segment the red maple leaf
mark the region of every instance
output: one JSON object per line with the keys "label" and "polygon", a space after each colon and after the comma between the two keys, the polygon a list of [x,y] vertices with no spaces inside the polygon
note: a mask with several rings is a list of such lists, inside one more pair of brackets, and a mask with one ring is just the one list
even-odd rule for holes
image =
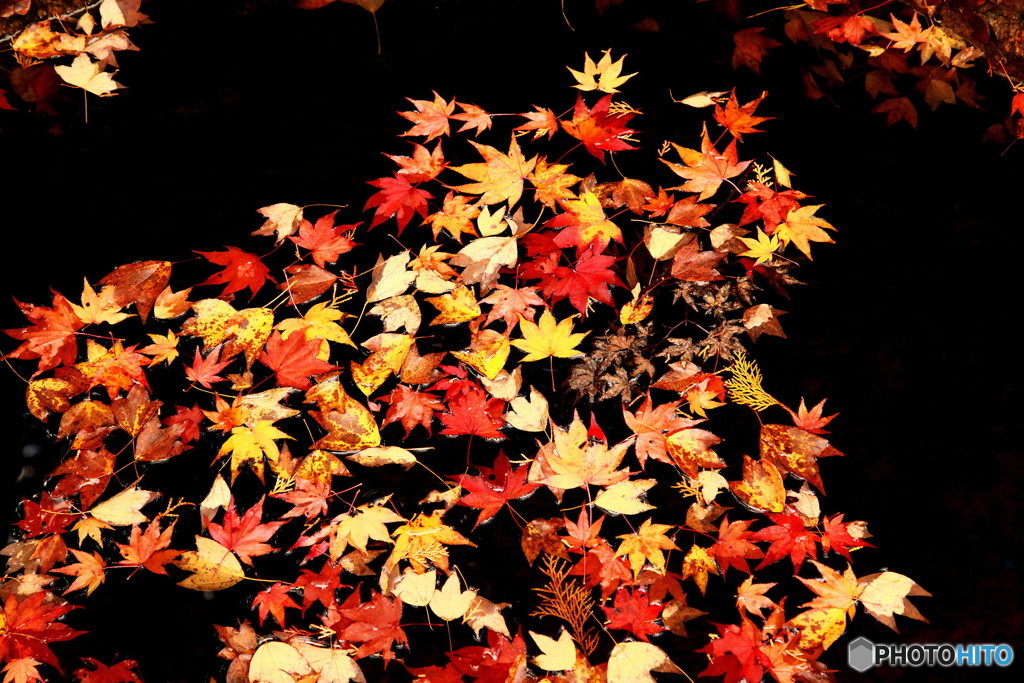
{"label": "red maple leaf", "polygon": [[467,646],[449,653],[450,662],[463,674],[472,678],[477,683],[504,683],[509,679],[512,668],[526,658],[526,644],[520,632],[511,640],[493,630],[487,629],[487,647],[479,646]]}
{"label": "red maple leaf", "polygon": [[491,439],[505,439],[504,435],[497,430],[505,424],[504,415],[505,402],[496,398],[487,399],[486,395],[481,389],[474,387],[474,390],[458,395],[448,400],[449,412],[437,415],[446,428],[439,433],[449,435],[468,435]]}
{"label": "red maple leaf", "polygon": [[814,434],[825,434],[830,433],[822,428],[836,417],[838,413],[828,416],[823,416],[823,411],[824,405],[827,399],[823,399],[810,410],[807,409],[802,397],[797,413],[793,414],[790,410],[795,425],[808,432]]}
{"label": "red maple leaf", "polygon": [[49,476],[63,476],[53,490],[52,495],[56,498],[64,498],[78,493],[80,508],[87,511],[106,488],[112,476],[116,455],[106,449],[101,448],[97,450],[80,450],[73,456],[64,461]]}
{"label": "red maple leaf", "polygon": [[756,109],[768,93],[764,92],[757,99],[740,106],[736,97],[735,91],[733,89],[724,109],[716,103],[714,113],[715,120],[724,127],[738,140],[742,140],[742,134],[763,132],[755,127],[762,122],[771,120],[775,117],[766,117],[753,115]]}
{"label": "red maple leaf", "polygon": [[133,660],[123,660],[112,665],[108,666],[91,657],[81,657],[82,661],[93,668],[82,667],[72,672],[79,683],[142,683],[142,681],[134,670],[137,666],[137,662]]}
{"label": "red maple leaf", "polygon": [[206,285],[227,284],[220,296],[224,297],[248,287],[254,297],[267,280],[275,282],[270,276],[270,272],[257,255],[242,250],[232,246],[227,246],[225,251],[209,252],[195,251],[214,264],[224,266],[223,270],[211,276],[199,285]]}
{"label": "red maple leaf", "polygon": [[37,536],[63,533],[70,524],[75,520],[75,516],[70,511],[70,504],[63,500],[56,499],[49,493],[43,492],[39,503],[23,498],[22,505],[22,519],[15,524],[24,531],[27,538],[31,538]]}
{"label": "red maple leaf", "polygon": [[347,641],[361,643],[354,656],[359,659],[376,653],[382,653],[386,665],[393,657],[392,644],[408,644],[407,636],[399,625],[403,606],[402,601],[395,598],[386,597],[371,590],[371,600],[354,607],[340,609],[341,615],[352,621],[339,634],[340,638]]}
{"label": "red maple leaf", "polygon": [[741,66],[746,66],[756,73],[760,73],[760,64],[769,49],[781,46],[780,42],[760,34],[764,31],[764,27],[752,27],[738,31],[734,35],[734,51],[732,57],[732,65],[735,70]]}
{"label": "red maple leaf", "polygon": [[431,425],[435,413],[445,408],[438,395],[427,391],[420,392],[399,383],[391,393],[378,399],[390,404],[382,424],[386,425],[396,421],[400,421],[407,437],[416,425],[421,425],[427,430],[428,434],[432,433]]}
{"label": "red maple leaf", "polygon": [[242,562],[251,565],[253,556],[263,556],[276,549],[265,542],[286,522],[282,521],[261,523],[263,512],[263,498],[262,498],[239,518],[232,499],[225,511],[223,524],[209,523],[209,534],[211,538],[235,553]]}
{"label": "red maple leaf", "polygon": [[668,188],[700,193],[698,198],[703,201],[715,194],[723,182],[742,173],[752,161],[739,161],[735,139],[730,143],[723,153],[719,153],[710,140],[706,129],[703,134],[701,152],[675,146],[685,164],[677,164],[661,159],[671,170],[688,181],[677,188]]}
{"label": "red maple leaf", "polygon": [[799,207],[799,200],[808,197],[805,193],[790,189],[779,192],[768,187],[761,183],[751,182],[747,184],[748,190],[735,200],[746,205],[738,225],[745,225],[762,218],[764,222],[766,234],[772,235],[780,222],[784,221],[790,211]]}
{"label": "red maple leaf", "polygon": [[722,570],[723,576],[730,566],[751,574],[747,559],[759,559],[765,556],[763,552],[752,543],[753,532],[748,531],[754,520],[745,520],[729,523],[727,517],[721,521],[718,540],[708,550],[717,560]]}
{"label": "red maple leaf", "polygon": [[277,582],[266,589],[258,593],[251,604],[258,609],[259,622],[261,627],[269,613],[283,629],[287,626],[284,614],[284,610],[289,607],[299,609],[299,605],[288,594],[292,587],[288,585]]}
{"label": "red maple leaf", "polygon": [[308,569],[303,569],[301,575],[294,581],[294,587],[299,588],[303,593],[302,609],[306,610],[316,602],[320,602],[324,607],[329,608],[337,606],[335,591],[343,586],[339,577],[343,569],[340,564],[327,562],[318,573]]}
{"label": "red maple leaf", "polygon": [[85,632],[75,630],[55,620],[77,607],[44,590],[39,590],[22,599],[13,591],[8,595],[0,611],[4,625],[0,632],[0,662],[32,657],[36,660],[59,668],[58,660],[49,647],[49,643],[71,640]]}
{"label": "red maple leaf", "polygon": [[259,356],[259,361],[275,372],[276,381],[279,386],[286,386],[304,390],[312,387],[309,377],[319,375],[337,369],[334,365],[315,357],[321,347],[321,340],[315,337],[307,339],[304,333],[292,332],[286,340],[279,332],[275,332],[268,340],[264,352]]}
{"label": "red maple leaf", "polygon": [[416,107],[416,111],[399,112],[399,115],[416,124],[402,135],[407,136],[426,136],[427,142],[437,137],[450,134],[449,119],[452,115],[457,102],[454,100],[447,102],[434,90],[434,101],[407,99]]}
{"label": "red maple leaf", "polygon": [[219,362],[221,347],[218,347],[204,358],[198,349],[195,352],[193,364],[185,368],[186,377],[191,381],[199,384],[205,388],[212,389],[212,384],[226,379],[217,374],[229,365],[231,361]]}
{"label": "red maple leaf", "polygon": [[623,416],[627,426],[633,431],[636,438],[635,445],[636,455],[643,469],[648,457],[666,463],[673,464],[667,452],[667,436],[684,429],[694,427],[699,422],[676,415],[676,410],[682,401],[675,401],[654,407],[649,392],[634,415],[623,409]]}
{"label": "red maple leaf", "polygon": [[395,175],[397,176],[380,178],[368,183],[380,189],[367,200],[364,209],[377,208],[369,227],[372,228],[393,217],[397,220],[399,236],[415,214],[419,213],[422,219],[426,219],[428,211],[428,201],[434,197],[430,192],[414,187],[405,175]]}
{"label": "red maple leaf", "polygon": [[76,315],[71,305],[64,296],[54,291],[52,308],[14,301],[32,325],[23,328],[4,330],[7,335],[23,341],[15,350],[3,357],[28,360],[39,359],[39,364],[32,376],[61,365],[73,365],[77,356],[77,342],[75,334],[84,324]]}
{"label": "red maple leaf", "polygon": [[724,676],[724,683],[733,683],[761,681],[764,671],[764,665],[767,659],[761,648],[762,638],[762,631],[744,616],[741,626],[714,624],[721,635],[699,651],[708,654],[711,660],[708,667],[701,672],[700,676]]}
{"label": "red maple leaf", "polygon": [[183,444],[187,444],[199,438],[200,434],[199,426],[205,417],[202,410],[195,402],[192,407],[188,408],[180,405],[174,406],[175,414],[169,416],[162,421],[165,426],[172,426],[176,424],[185,424],[179,438]]}
{"label": "red maple leaf", "polygon": [[334,263],[340,255],[349,251],[357,244],[345,234],[356,228],[359,224],[343,225],[334,226],[334,217],[339,212],[335,211],[318,219],[315,224],[307,220],[302,220],[299,227],[299,235],[289,237],[296,245],[310,250],[314,262],[322,268],[328,263]]}
{"label": "red maple leaf", "polygon": [[[560,300],[568,298],[570,302],[582,315],[586,315],[588,302],[591,298],[602,303],[614,305],[608,285],[625,286],[609,267],[616,261],[616,257],[597,254],[592,245],[570,266],[556,266],[552,272],[541,277],[541,291],[552,305]],[[524,269],[524,277],[535,277],[528,269]]]}
{"label": "red maple leaf", "polygon": [[752,534],[750,538],[756,541],[770,541],[771,545],[762,561],[756,569],[760,569],[779,560],[788,553],[794,566],[794,572],[798,572],[805,557],[809,556],[815,560],[817,556],[817,544],[820,540],[817,534],[805,528],[803,521],[799,516],[791,514],[783,514],[767,513],[768,518],[775,524],[760,530]]}
{"label": "red maple leaf", "polygon": [[725,279],[714,267],[726,256],[725,252],[713,251],[699,251],[698,239],[693,239],[679,249],[674,256],[671,273],[674,278],[686,281],[709,282]]}
{"label": "red maple leaf", "polygon": [[584,103],[582,96],[578,96],[571,122],[561,121],[562,128],[570,135],[583,143],[588,152],[603,162],[605,151],[616,151],[637,149],[621,139],[635,132],[626,126],[634,115],[633,113],[608,113],[613,96],[607,95],[599,100],[591,110]]}
{"label": "red maple leaf", "polygon": [[835,514],[832,518],[827,517],[822,520],[823,531],[821,537],[822,546],[827,553],[833,549],[852,563],[852,558],[849,552],[849,548],[856,547],[875,547],[861,538],[855,538],[850,532],[850,525],[858,522],[849,523],[843,522],[844,514]]}
{"label": "red maple leaf", "polygon": [[826,16],[813,22],[812,27],[815,34],[824,34],[832,41],[838,43],[849,43],[855,45],[860,44],[866,35],[878,33],[869,19],[859,14]]}
{"label": "red maple leaf", "polygon": [[122,566],[143,567],[155,573],[168,575],[164,566],[172,561],[179,555],[180,551],[168,548],[176,521],[172,522],[165,530],[161,531],[159,520],[155,520],[148,525],[144,533],[138,525],[133,525],[128,545],[117,544],[124,559],[117,563]]}
{"label": "red maple leaf", "polygon": [[570,574],[584,577],[584,583],[589,589],[600,585],[603,598],[608,598],[622,583],[632,583],[633,574],[626,556],[616,556],[615,551],[605,539],[597,538],[594,547],[584,549],[583,555],[571,569]]}
{"label": "red maple leaf", "polygon": [[508,457],[502,453],[495,459],[494,468],[475,466],[480,473],[478,476],[460,475],[454,478],[468,493],[458,500],[458,504],[482,510],[474,527],[494,516],[510,501],[528,496],[542,485],[526,483],[529,467],[525,465],[512,471]]}
{"label": "red maple leaf", "polygon": [[651,604],[646,590],[640,589],[631,590],[625,587],[621,587],[616,592],[612,607],[601,606],[609,620],[607,627],[611,629],[627,630],[642,641],[649,642],[647,636],[666,630],[663,626],[654,622],[659,618],[662,609],[660,604]]}

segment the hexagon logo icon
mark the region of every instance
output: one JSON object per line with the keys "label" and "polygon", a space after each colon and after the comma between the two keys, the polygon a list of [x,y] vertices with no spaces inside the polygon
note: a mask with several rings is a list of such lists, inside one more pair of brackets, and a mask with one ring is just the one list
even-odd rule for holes
{"label": "hexagon logo icon", "polygon": [[859,637],[848,643],[848,663],[849,667],[858,672],[862,673],[873,667],[874,663],[874,646],[873,642],[863,637]]}

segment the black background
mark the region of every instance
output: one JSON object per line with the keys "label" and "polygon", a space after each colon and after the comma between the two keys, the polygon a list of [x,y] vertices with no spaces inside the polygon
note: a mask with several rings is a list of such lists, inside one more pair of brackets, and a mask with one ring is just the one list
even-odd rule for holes
{"label": "black background", "polygon": [[[575,98],[565,64],[579,69],[584,51],[628,51],[627,70],[641,73],[624,87],[624,98],[646,112],[633,122],[648,149],[668,138],[695,145],[701,116],[669,100],[700,90],[738,90],[742,102],[770,91],[759,113],[778,117],[748,143],[747,154],[771,152],[796,174],[796,186],[828,205],[821,213],[839,229],[836,246],[819,246],[782,321],[790,340],[767,339],[755,348],[772,392],[791,403],[829,398],[834,444],[849,456],[825,463],[826,510],[869,522],[878,550],[862,551],[858,573],[888,569],[910,575],[936,596],[914,600],[932,623],[902,621],[900,636],[855,619],[847,634],[883,640],[1021,643],[1020,553],[1020,345],[1018,327],[1020,151],[980,142],[982,131],[996,117],[948,107],[922,115],[919,129],[885,127],[855,78],[835,100],[808,101],[801,95],[796,56],[769,57],[760,76],[730,69],[731,25],[704,5],[634,2],[601,18],[587,2],[566,1],[569,28],[556,1],[391,0],[379,13],[384,51],[377,56],[371,16],[348,4],[305,13],[279,3],[180,0],[143,3],[156,23],[131,33],[142,52],[123,55],[118,80],[130,87],[111,99],[88,98],[88,124],[74,91],[62,119],[0,111],[3,157],[0,217],[7,243],[2,249],[0,327],[20,327],[22,319],[8,297],[48,304],[48,286],[77,299],[83,275],[93,281],[121,263],[140,258],[188,259],[191,250],[240,245],[261,222],[254,209],[274,203],[347,203],[357,210],[373,190],[363,182],[391,172],[383,153],[406,153],[408,144],[393,137],[407,124],[393,112],[410,108],[404,98],[431,99],[430,90],[498,112],[523,112],[535,104],[564,110]],[[202,680],[217,667],[209,614],[224,607],[187,601],[140,575],[131,587],[113,586],[112,622],[88,637],[101,651],[141,659],[147,680]],[[23,412],[21,381],[6,371],[1,378],[5,519],[15,515],[15,494],[36,490],[51,451],[26,459],[25,447],[46,437]],[[990,680],[991,671],[890,672],[892,680]],[[660,21],[659,33],[638,32],[629,25],[648,13]],[[842,668],[845,635],[827,659]],[[861,678],[841,670],[840,681]]]}

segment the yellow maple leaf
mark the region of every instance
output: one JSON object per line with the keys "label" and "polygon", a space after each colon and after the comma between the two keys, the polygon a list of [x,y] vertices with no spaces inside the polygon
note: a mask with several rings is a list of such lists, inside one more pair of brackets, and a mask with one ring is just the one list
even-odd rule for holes
{"label": "yellow maple leaf", "polygon": [[450,169],[478,182],[454,187],[457,191],[481,195],[479,202],[487,205],[506,202],[511,206],[519,201],[523,187],[523,180],[531,175],[534,169],[536,157],[527,161],[513,136],[507,156],[492,147],[469,141],[476,148],[484,159],[484,163],[472,163],[454,167]]}
{"label": "yellow maple leaf", "polygon": [[779,224],[773,236],[778,238],[784,244],[792,243],[811,260],[811,253],[810,242],[834,243],[834,241],[824,230],[835,230],[834,226],[814,214],[822,205],[810,205],[791,210],[787,216],[785,221]]}
{"label": "yellow maple leaf", "polygon": [[618,93],[617,88],[635,75],[636,73],[628,74],[622,77],[621,72],[626,54],[613,63],[610,54],[611,50],[604,50],[603,57],[595,64],[590,55],[585,53],[585,61],[583,73],[567,67],[578,83],[574,87],[582,91],[589,91],[598,90],[609,94]]}
{"label": "yellow maple leaf", "polygon": [[470,204],[471,198],[463,195],[459,195],[449,192],[445,198],[441,210],[426,217],[430,223],[435,241],[442,230],[447,230],[456,241],[461,243],[462,234],[477,235],[476,229],[473,223],[481,211],[476,204]]}
{"label": "yellow maple leaf", "polygon": [[774,257],[776,251],[780,248],[781,244],[778,237],[774,235],[770,237],[758,227],[756,239],[742,237],[738,238],[748,247],[747,251],[739,255],[756,258],[755,265],[771,261]]}
{"label": "yellow maple leaf", "polygon": [[464,350],[452,353],[456,358],[470,366],[489,380],[493,380],[504,366],[510,352],[510,341],[508,337],[494,330],[484,329],[472,334],[470,347]]}
{"label": "yellow maple leaf", "polygon": [[384,574],[390,573],[401,559],[407,559],[414,570],[421,573],[428,570],[428,563],[433,564],[447,573],[449,569],[449,557],[446,545],[476,545],[450,527],[444,524],[441,518],[445,511],[441,509],[429,514],[419,513],[410,521],[395,530],[392,535],[395,539],[395,546],[384,566]]}
{"label": "yellow maple leaf", "polygon": [[81,299],[82,306],[69,303],[76,316],[85,324],[94,324],[105,323],[113,325],[120,322],[133,315],[121,312],[122,305],[117,304],[115,288],[110,286],[103,287],[99,293],[95,292],[87,280],[84,280],[84,286]]}
{"label": "yellow maple leaf", "polygon": [[573,358],[583,355],[576,347],[588,333],[572,333],[574,315],[558,322],[549,311],[545,310],[537,325],[520,315],[520,329],[524,335],[523,339],[512,340],[511,344],[527,353],[521,362],[541,360],[548,357]]}
{"label": "yellow maple leaf", "polygon": [[538,667],[546,671],[573,670],[577,659],[577,652],[574,640],[567,630],[563,630],[557,640],[544,635],[530,631],[531,636],[543,653],[536,656],[533,661]]}
{"label": "yellow maple leaf", "polygon": [[576,414],[567,431],[552,424],[553,440],[542,447],[530,468],[528,479],[531,483],[541,483],[554,489],[566,490],[590,485],[611,486],[629,478],[628,470],[617,470],[630,445],[629,441],[621,443],[610,449],[602,442],[591,443],[587,434],[587,428]]}
{"label": "yellow maple leaf", "polygon": [[102,71],[102,63],[94,62],[87,54],[83,53],[77,56],[70,66],[55,66],[54,70],[67,84],[78,87],[99,96],[108,96],[115,95],[114,91],[122,86],[113,80],[112,74]]}
{"label": "yellow maple leaf", "polygon": [[391,533],[385,525],[390,523],[405,522],[406,520],[386,505],[390,496],[373,503],[361,505],[351,513],[344,513],[334,519],[335,525],[330,548],[330,555],[333,561],[340,557],[350,545],[365,553],[367,544],[371,539],[392,544]]}
{"label": "yellow maple leaf", "polygon": [[718,565],[705,548],[695,545],[690,548],[684,559],[682,569],[682,574],[684,578],[692,577],[703,595],[706,590],[708,579],[710,573],[719,574]]}
{"label": "yellow maple leaf", "polygon": [[173,331],[169,331],[164,335],[151,333],[148,335],[154,343],[139,349],[139,352],[153,357],[152,364],[155,365],[165,361],[169,365],[179,356],[179,352],[177,348],[178,338]]}
{"label": "yellow maple leaf", "polygon": [[251,426],[246,425],[235,427],[231,430],[231,435],[220,448],[217,458],[231,452],[231,480],[234,484],[240,467],[248,461],[259,478],[263,481],[264,459],[269,462],[272,470],[277,470],[280,452],[275,442],[278,439],[289,439],[293,438],[275,427],[269,420],[262,420]]}
{"label": "yellow maple leaf", "polygon": [[441,313],[428,324],[433,325],[453,325],[472,320],[481,315],[482,311],[471,288],[460,285],[447,293],[436,297],[427,297],[426,300],[437,308]]}
{"label": "yellow maple leaf", "polygon": [[330,302],[321,302],[313,306],[300,318],[287,318],[276,325],[276,329],[280,330],[285,341],[293,333],[299,331],[305,334],[306,339],[320,338],[321,344],[316,357],[321,360],[327,361],[330,355],[328,342],[334,342],[356,347],[348,334],[337,322],[345,318],[347,314],[333,307]]}
{"label": "yellow maple leaf", "polygon": [[638,575],[645,563],[650,563],[660,573],[664,573],[666,560],[661,550],[679,549],[677,545],[665,534],[675,527],[671,525],[653,523],[647,518],[635,533],[618,536],[622,541],[614,556],[627,556],[634,576]]}

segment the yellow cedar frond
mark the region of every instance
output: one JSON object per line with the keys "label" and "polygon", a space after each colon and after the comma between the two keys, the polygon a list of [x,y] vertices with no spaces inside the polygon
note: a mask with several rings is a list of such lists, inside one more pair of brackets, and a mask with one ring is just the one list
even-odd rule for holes
{"label": "yellow cedar frond", "polygon": [[779,401],[764,390],[762,386],[763,376],[755,360],[749,359],[743,351],[735,353],[735,360],[729,370],[733,376],[724,382],[729,391],[729,397],[735,402],[749,407],[758,412],[762,411],[774,405],[782,405]]}

